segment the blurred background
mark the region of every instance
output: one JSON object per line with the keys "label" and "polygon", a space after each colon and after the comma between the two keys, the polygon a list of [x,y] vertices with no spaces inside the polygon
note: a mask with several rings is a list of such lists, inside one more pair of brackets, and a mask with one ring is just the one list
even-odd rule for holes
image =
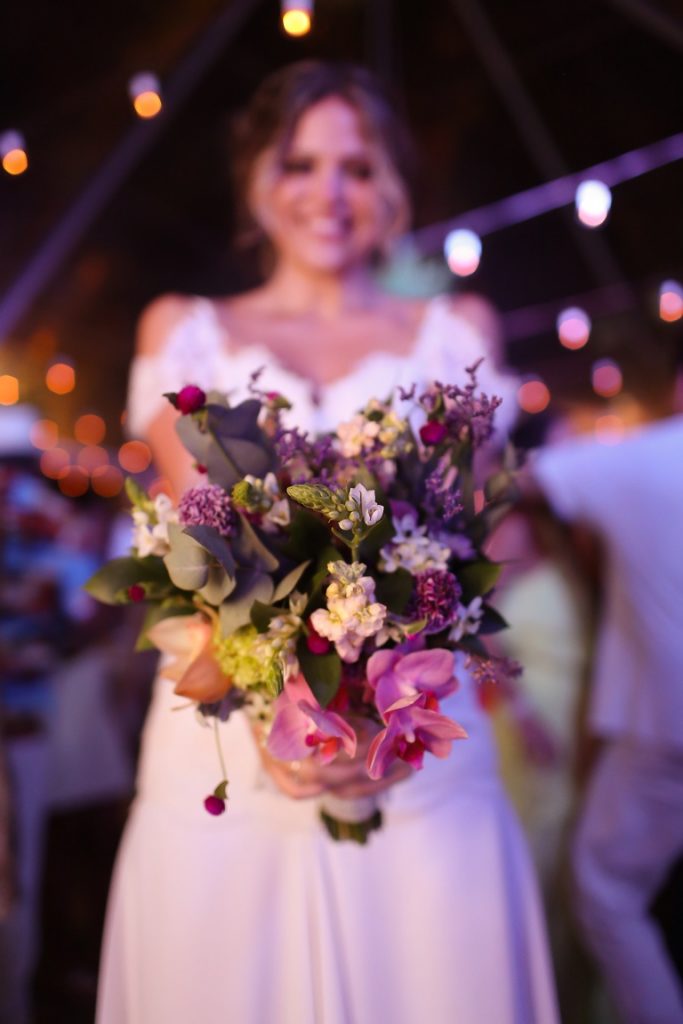
{"label": "blurred background", "polygon": [[[130,614],[93,607],[79,587],[104,558],[127,547],[123,477],[159,488],[145,443],[125,435],[126,382],[138,315],[150,299],[165,292],[229,295],[257,280],[254,260],[232,245],[236,219],[229,169],[231,123],[259,82],[277,66],[308,57],[350,60],[372,67],[390,88],[413,130],[418,158],[414,191],[415,227],[383,272],[388,288],[418,296],[451,290],[520,378],[518,441],[533,446],[559,420],[613,444],[632,423],[658,415],[670,405],[683,321],[683,110],[680,97],[683,24],[679,0],[420,0],[316,0],[291,17],[286,32],[279,0],[123,0],[95,5],[84,0],[25,0],[0,10],[0,445],[0,667],[6,788],[0,796],[0,822],[5,824],[0,863],[0,951],[24,943],[18,973],[30,988],[32,1021],[92,1021],[101,925],[110,870],[131,791],[137,741],[154,664],[148,655],[129,654],[137,626]],[[556,946],[589,988],[595,979],[560,924]],[[502,720],[501,743],[513,790],[519,747]],[[658,908],[665,925],[678,908],[675,884]],[[531,725],[527,737],[541,764],[549,751]],[[586,659],[570,667],[580,688]]]}

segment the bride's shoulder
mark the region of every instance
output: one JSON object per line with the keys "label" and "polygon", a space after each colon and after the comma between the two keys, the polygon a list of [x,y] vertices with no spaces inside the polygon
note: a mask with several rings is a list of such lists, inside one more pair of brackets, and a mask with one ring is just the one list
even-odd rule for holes
{"label": "bride's shoulder", "polygon": [[191,317],[200,308],[212,309],[212,300],[200,298],[196,296],[170,293],[155,298],[145,307],[138,319],[136,349],[138,355],[154,356],[159,354],[168,344],[169,339],[179,327]]}

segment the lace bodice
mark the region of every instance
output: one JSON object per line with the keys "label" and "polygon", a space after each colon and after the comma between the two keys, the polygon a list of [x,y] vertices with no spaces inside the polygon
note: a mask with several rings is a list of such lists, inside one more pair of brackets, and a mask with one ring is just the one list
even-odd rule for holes
{"label": "lace bodice", "polygon": [[[489,354],[484,339],[470,323],[453,311],[446,296],[429,301],[409,353],[398,355],[388,351],[370,351],[352,366],[345,376],[327,385],[318,394],[312,384],[286,368],[264,345],[233,346],[209,299],[197,299],[182,320],[170,332],[165,346],[157,354],[136,356],[131,367],[128,406],[128,430],[133,436],[144,437],[148,426],[164,406],[163,392],[176,391],[188,383],[229,393],[236,402],[246,397],[250,375],[260,367],[265,367],[258,384],[262,389],[283,392],[292,403],[291,422],[304,430],[315,431],[329,429],[352,414],[373,396],[384,398],[397,386],[409,387],[414,381],[419,385],[433,379],[465,384],[465,368]],[[498,373],[491,359],[486,358],[477,375],[481,389],[504,399],[497,417],[498,429],[507,434],[516,416],[515,378]]]}

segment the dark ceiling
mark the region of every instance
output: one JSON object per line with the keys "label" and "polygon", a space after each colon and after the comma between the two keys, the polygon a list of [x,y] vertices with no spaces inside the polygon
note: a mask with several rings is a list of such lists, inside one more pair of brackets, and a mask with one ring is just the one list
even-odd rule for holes
{"label": "dark ceiling", "polygon": [[[98,409],[114,424],[122,408],[136,317],[149,298],[168,290],[214,294],[235,291],[250,280],[250,268],[229,250],[233,215],[226,167],[230,119],[268,70],[309,55],[367,62],[390,82],[414,129],[421,163],[415,200],[418,226],[452,217],[568,172],[573,172],[682,131],[681,0],[480,0],[317,0],[313,33],[299,42],[282,35],[277,0],[222,0],[104,0],[27,0],[6,6],[0,17],[0,132],[13,127],[26,135],[30,170],[16,179],[0,173],[0,288],[9,295],[40,252],[51,263],[46,244],[93,182],[127,149],[131,165],[100,210],[74,239],[67,258],[56,260],[0,350],[0,372],[17,372],[23,395],[68,429],[69,421],[85,409]],[[580,363],[557,346],[548,318],[563,299],[625,282],[628,312],[604,309],[604,327],[597,322],[592,354],[613,350],[615,333],[648,334],[647,318],[659,280],[683,274],[681,198],[683,178],[680,161],[618,186],[608,224],[589,240],[567,211],[557,211],[486,237],[482,266],[468,285],[490,298],[513,324],[513,311],[542,304],[540,327],[527,335],[514,331],[509,354],[514,363],[560,381],[577,374]],[[127,80],[138,70],[154,70],[171,91],[180,67],[198,72],[193,89],[155,122],[141,123],[133,115],[127,95]],[[59,400],[43,389],[44,363],[61,352],[75,361],[79,383],[74,393]],[[215,43],[227,11],[244,15],[242,27],[201,73],[201,48]]]}

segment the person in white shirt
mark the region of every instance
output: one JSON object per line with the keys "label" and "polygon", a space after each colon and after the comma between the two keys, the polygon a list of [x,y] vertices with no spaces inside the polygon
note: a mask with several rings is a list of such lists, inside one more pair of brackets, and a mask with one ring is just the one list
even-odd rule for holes
{"label": "person in white shirt", "polygon": [[577,438],[537,453],[531,472],[555,512],[564,520],[585,524],[595,532],[605,552],[604,606],[599,628],[589,722],[591,730],[606,742],[589,784],[575,839],[573,856],[578,916],[587,941],[606,978],[615,1001],[628,1024],[680,1024],[683,1020],[683,991],[659,931],[647,910],[683,850],[683,449],[683,414],[634,429],[617,444],[607,445],[593,439]]}

